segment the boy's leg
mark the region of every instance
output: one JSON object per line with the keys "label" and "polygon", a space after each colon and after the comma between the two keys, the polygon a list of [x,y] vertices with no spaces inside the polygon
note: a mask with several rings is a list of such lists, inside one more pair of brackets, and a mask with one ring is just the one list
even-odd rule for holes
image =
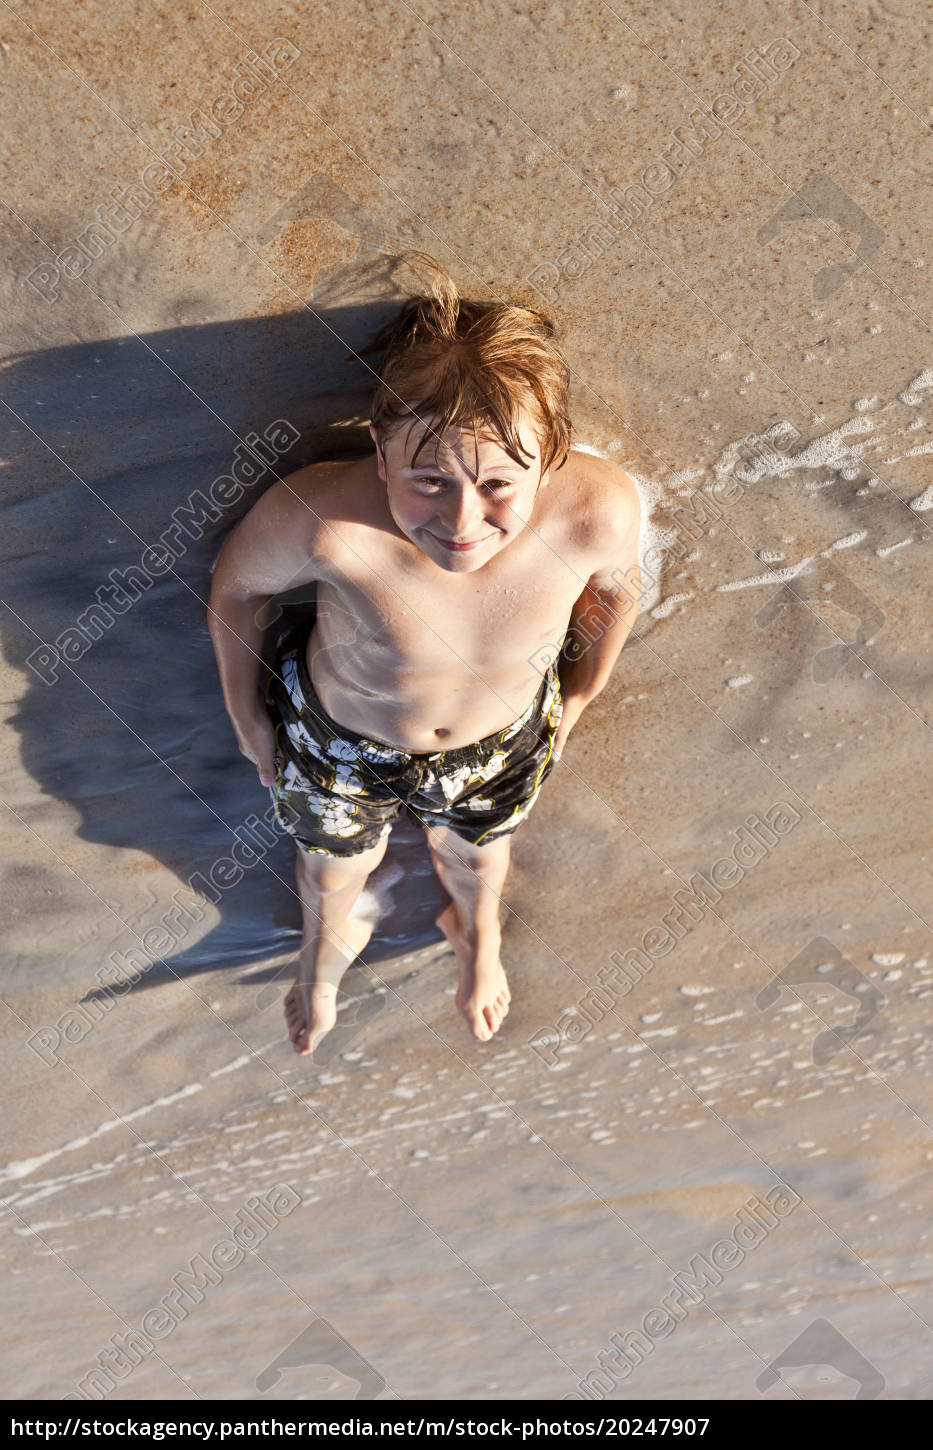
{"label": "boy's leg", "polygon": [[510,836],[504,836],[484,846],[471,845],[448,827],[430,827],[426,833],[435,869],[453,904],[438,919],[438,924],[456,951],[459,965],[459,983],[455,1001],[475,1036],[482,1042],[491,1039],[509,1010],[510,993],[499,955],[501,939],[499,908],[510,860]]}
{"label": "boy's leg", "polygon": [[352,856],[336,857],[299,850],[296,874],[304,925],[298,979],[286,997],[285,1012],[290,1037],[297,1053],[304,1055],[311,1053],[336,1020],[337,989],[344,973],[369,940],[372,925],[349,917],[371,872],[382,862],[388,837],[374,847]]}

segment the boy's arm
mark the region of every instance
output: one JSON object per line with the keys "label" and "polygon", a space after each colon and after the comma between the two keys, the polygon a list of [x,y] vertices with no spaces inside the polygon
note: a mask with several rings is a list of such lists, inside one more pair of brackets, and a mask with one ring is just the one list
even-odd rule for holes
{"label": "boy's arm", "polygon": [[571,612],[570,631],[558,666],[564,709],[555,739],[554,756],[559,759],[570,733],[585,708],[604,688],[638,614],[641,586],[638,556],[638,546],[641,512],[639,498],[634,484],[624,476],[626,485],[615,494],[604,534],[603,560],[591,576]]}
{"label": "boy's arm", "polygon": [[322,561],[315,551],[322,523],[303,501],[295,476],[272,486],[248,513],[225,542],[215,565],[209,601],[209,624],[226,706],[241,752],[257,766],[261,783],[268,786],[274,782],[274,730],[263,700],[260,681],[261,655],[265,631],[257,617],[265,604],[279,591],[320,578]]}

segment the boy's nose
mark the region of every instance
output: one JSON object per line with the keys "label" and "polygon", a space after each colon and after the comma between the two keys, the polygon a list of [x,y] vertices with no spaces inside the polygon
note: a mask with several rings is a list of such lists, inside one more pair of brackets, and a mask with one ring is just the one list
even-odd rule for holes
{"label": "boy's nose", "polygon": [[444,516],[444,522],[452,537],[461,541],[473,538],[477,529],[481,527],[483,522],[483,513],[481,501],[478,497],[475,490],[471,488],[460,488],[451,498]]}

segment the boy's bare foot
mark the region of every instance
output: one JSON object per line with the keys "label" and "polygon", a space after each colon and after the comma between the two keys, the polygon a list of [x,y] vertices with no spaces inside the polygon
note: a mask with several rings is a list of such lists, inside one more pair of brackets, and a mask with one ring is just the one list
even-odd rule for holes
{"label": "boy's bare foot", "polygon": [[475,1037],[480,1041],[488,1041],[495,1034],[509,1010],[510,994],[504,970],[499,959],[499,935],[495,932],[495,938],[472,945],[463,927],[456,905],[452,903],[437,919],[437,923],[456,953],[459,966],[459,981],[455,1001]]}
{"label": "boy's bare foot", "polygon": [[[295,1051],[302,1056],[313,1052],[323,1038],[335,1025],[337,1017],[337,988],[330,984],[302,982],[299,978],[286,996],[284,1007],[288,1033]],[[351,919],[342,930],[341,935],[347,949],[347,966],[351,965],[367,943],[374,927],[371,922]]]}

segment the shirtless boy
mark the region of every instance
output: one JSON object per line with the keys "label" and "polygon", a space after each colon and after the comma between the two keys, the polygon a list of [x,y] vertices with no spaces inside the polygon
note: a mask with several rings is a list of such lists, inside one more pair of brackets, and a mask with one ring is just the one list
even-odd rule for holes
{"label": "shirtless boy", "polygon": [[[305,923],[297,980],[286,999],[286,1021],[295,1052],[309,1054],[336,1021],[337,986],[372,930],[351,914],[367,879],[383,857],[393,820],[404,805],[424,829],[434,867],[452,902],[437,921],[459,960],[456,1002],[476,1040],[489,1041],[509,1011],[510,992],[500,958],[499,909],[509,864],[511,834],[527,815],[582,712],[604,687],[637,613],[639,502],[634,484],[619,467],[569,448],[568,374],[546,319],[534,310],[461,298],[450,278],[420,253],[432,271],[430,296],[411,297],[366,352],[379,359],[370,430],[376,452],[362,460],[315,464],[272,486],[228,538],[214,570],[209,617],[226,704],[240,747],[273,795],[278,820],[298,843],[297,879]],[[261,668],[263,606],[279,592],[316,583],[317,613],[306,646],[280,654],[270,673]]]}

